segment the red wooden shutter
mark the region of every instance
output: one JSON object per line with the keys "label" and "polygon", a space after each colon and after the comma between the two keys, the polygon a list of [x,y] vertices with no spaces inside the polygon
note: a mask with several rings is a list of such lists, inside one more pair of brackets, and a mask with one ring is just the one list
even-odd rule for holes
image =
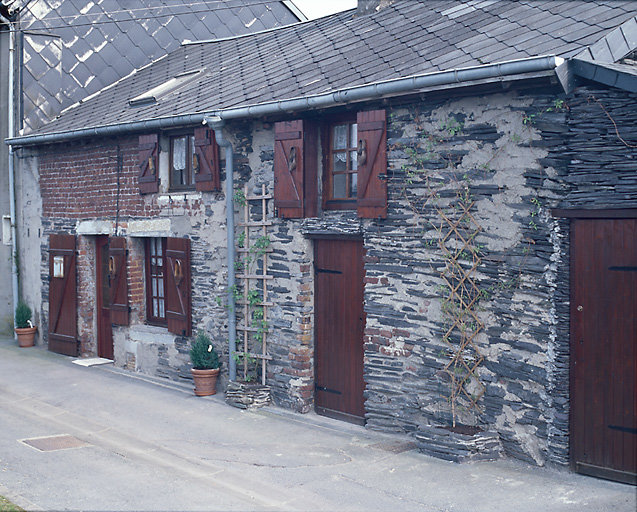
{"label": "red wooden shutter", "polygon": [[149,135],[140,135],[138,149],[139,185],[141,194],[154,193],[158,191],[159,182],[158,175],[158,155],[159,151],[158,138],[157,134],[151,134]]}
{"label": "red wooden shutter", "polygon": [[284,218],[302,218],[304,213],[304,128],[302,120],[275,122],[274,171],[274,204],[278,212],[278,216]]}
{"label": "red wooden shutter", "polygon": [[50,351],[72,356],[78,356],[77,327],[77,301],[76,278],[76,239],[74,235],[49,235],[49,310],[48,347]]}
{"label": "red wooden shutter", "polygon": [[359,217],[372,218],[387,218],[387,183],[386,179],[387,163],[386,114],[384,110],[359,112],[357,118],[359,143],[357,209]]}
{"label": "red wooden shutter", "polygon": [[111,297],[110,310],[111,323],[117,325],[128,325],[129,321],[128,291],[127,274],[127,262],[126,237],[111,237],[109,240],[109,272]]}
{"label": "red wooden shutter", "polygon": [[197,191],[216,191],[220,190],[219,151],[215,137],[214,130],[206,127],[201,127],[194,130],[194,148],[195,152],[193,162],[193,171],[195,174],[195,183]]}
{"label": "red wooden shutter", "polygon": [[165,284],[166,288],[166,313],[168,331],[184,336],[191,336],[191,283],[190,260],[190,240],[185,238],[166,238]]}

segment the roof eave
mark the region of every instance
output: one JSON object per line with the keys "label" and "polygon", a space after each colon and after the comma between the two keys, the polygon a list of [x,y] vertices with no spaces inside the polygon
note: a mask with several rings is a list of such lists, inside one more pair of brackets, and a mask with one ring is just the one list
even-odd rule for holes
{"label": "roof eave", "polygon": [[39,145],[100,136],[113,136],[127,133],[166,129],[187,125],[200,124],[207,118],[216,116],[225,120],[245,118],[253,118],[269,115],[319,109],[328,107],[401,95],[451,86],[465,86],[475,81],[501,80],[505,77],[527,78],[529,74],[545,71],[552,71],[564,60],[554,56],[540,56],[510,61],[418,75],[347,88],[327,93],[289,99],[229,108],[213,111],[87,128],[42,134],[37,134],[6,139],[4,143],[16,147]]}

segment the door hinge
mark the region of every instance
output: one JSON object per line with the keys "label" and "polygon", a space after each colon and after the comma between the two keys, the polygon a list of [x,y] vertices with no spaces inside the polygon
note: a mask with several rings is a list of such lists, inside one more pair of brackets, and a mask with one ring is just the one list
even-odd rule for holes
{"label": "door hinge", "polygon": [[320,386],[317,384],[315,384],[315,390],[324,391],[330,393],[342,395],[341,391],[331,389],[326,387]]}

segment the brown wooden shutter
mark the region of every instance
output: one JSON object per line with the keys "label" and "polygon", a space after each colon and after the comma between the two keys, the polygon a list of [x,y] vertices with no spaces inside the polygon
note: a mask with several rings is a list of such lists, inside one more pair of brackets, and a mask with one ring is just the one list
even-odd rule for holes
{"label": "brown wooden shutter", "polygon": [[302,120],[275,122],[274,171],[274,205],[278,212],[278,216],[284,218],[302,218],[304,213],[304,128]]}
{"label": "brown wooden shutter", "polygon": [[387,147],[386,124],[386,114],[384,110],[375,111],[359,112],[357,118],[359,143],[357,209],[359,217],[372,218],[387,218]]}
{"label": "brown wooden shutter", "polygon": [[129,325],[128,287],[127,276],[127,262],[126,237],[109,237],[109,272],[111,297],[110,310],[111,323],[117,325]]}
{"label": "brown wooden shutter", "polygon": [[151,134],[149,135],[139,135],[138,155],[139,181],[140,193],[144,194],[157,192],[159,187],[158,153],[159,154],[158,134]]}
{"label": "brown wooden shutter", "polygon": [[193,160],[193,171],[195,174],[195,183],[197,191],[220,191],[219,149],[215,137],[214,130],[206,127],[201,127],[194,130],[194,148],[195,152]]}
{"label": "brown wooden shutter", "polygon": [[78,356],[77,327],[77,301],[76,278],[76,239],[74,235],[49,235],[49,310],[48,347],[50,351],[72,356]]}
{"label": "brown wooden shutter", "polygon": [[166,312],[167,326],[169,331],[183,336],[191,336],[191,283],[190,260],[190,240],[185,238],[166,238],[166,268],[165,272]]}

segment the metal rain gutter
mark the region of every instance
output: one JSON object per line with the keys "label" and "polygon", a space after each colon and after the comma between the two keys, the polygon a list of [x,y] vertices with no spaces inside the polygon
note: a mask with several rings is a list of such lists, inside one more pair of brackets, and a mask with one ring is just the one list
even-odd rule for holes
{"label": "metal rain gutter", "polygon": [[233,151],[232,144],[223,135],[224,121],[218,117],[206,117],[202,122],[214,129],[216,141],[218,145],[225,148],[226,184],[225,188],[226,202],[227,245],[228,277],[227,283],[228,319],[229,381],[236,381],[236,361],[234,357],[236,350],[236,330],[235,297],[234,293],[235,287],[235,248],[234,197],[234,178]]}
{"label": "metal rain gutter", "polygon": [[333,92],[285,100],[275,101],[239,107],[234,107],[206,113],[192,114],[85,129],[39,135],[26,136],[7,139],[5,143],[14,146],[25,146],[52,143],[87,137],[110,136],[139,131],[165,129],[190,124],[201,124],[206,118],[217,117],[224,120],[254,117],[329,107],[343,104],[377,99],[382,97],[415,92],[422,88],[470,82],[474,80],[495,79],[513,75],[553,70],[565,60],[554,56],[541,56],[493,64],[470,67],[456,70],[437,72],[342,89]]}

